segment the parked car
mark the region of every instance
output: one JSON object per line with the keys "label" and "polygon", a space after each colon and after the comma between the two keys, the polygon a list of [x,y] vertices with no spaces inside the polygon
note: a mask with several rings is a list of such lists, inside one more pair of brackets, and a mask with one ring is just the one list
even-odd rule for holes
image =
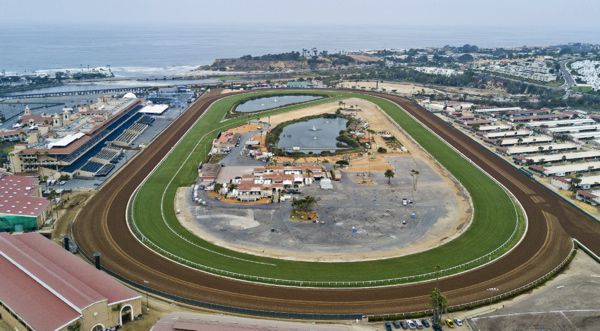
{"label": "parked car", "polygon": [[400,321],[401,328],[404,330],[408,330],[409,327],[407,322],[403,320],[404,321]]}
{"label": "parked car", "polygon": [[418,330],[419,328],[419,330],[423,329],[423,325],[420,320],[416,319],[415,322]]}
{"label": "parked car", "polygon": [[392,324],[388,321],[385,322],[385,327],[386,331],[392,331]]}
{"label": "parked car", "polygon": [[445,321],[446,325],[450,328],[454,328],[455,326],[455,325],[452,319],[446,319]]}
{"label": "parked car", "polygon": [[432,328],[433,328],[434,331],[442,331],[442,326],[439,324],[433,324]]}
{"label": "parked car", "polygon": [[408,322],[409,329],[413,330],[417,328],[417,326],[414,320],[407,320],[407,324]]}
{"label": "parked car", "polygon": [[399,329],[401,327],[399,321],[393,321],[392,324],[394,327],[394,328]]}
{"label": "parked car", "polygon": [[425,328],[429,328],[430,326],[430,322],[426,319],[422,319],[421,321],[423,325]]}
{"label": "parked car", "polygon": [[458,318],[454,318],[453,320],[456,325],[460,327],[461,326],[463,325],[463,321],[462,320]]}

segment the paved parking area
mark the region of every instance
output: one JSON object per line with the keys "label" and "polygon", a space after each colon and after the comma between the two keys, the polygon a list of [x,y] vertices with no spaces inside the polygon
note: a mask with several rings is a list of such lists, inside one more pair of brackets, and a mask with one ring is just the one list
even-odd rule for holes
{"label": "paved parking area", "polygon": [[490,331],[501,330],[580,330],[585,331],[600,330],[600,301],[598,297],[600,293],[600,265],[582,251],[578,251],[577,255],[565,271],[530,294],[525,294],[499,306],[497,310],[480,315],[469,319],[468,322],[472,330]]}

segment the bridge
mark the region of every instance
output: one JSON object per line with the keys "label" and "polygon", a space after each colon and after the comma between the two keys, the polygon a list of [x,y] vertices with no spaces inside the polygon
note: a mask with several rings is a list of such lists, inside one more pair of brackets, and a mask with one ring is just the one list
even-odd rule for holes
{"label": "bridge", "polygon": [[157,88],[155,87],[125,87],[121,88],[100,89],[90,90],[68,91],[52,92],[38,93],[24,94],[20,94],[8,95],[0,96],[0,99],[5,100],[25,99],[36,98],[58,97],[67,96],[93,95],[97,94],[118,93],[129,92],[138,93],[142,93]]}

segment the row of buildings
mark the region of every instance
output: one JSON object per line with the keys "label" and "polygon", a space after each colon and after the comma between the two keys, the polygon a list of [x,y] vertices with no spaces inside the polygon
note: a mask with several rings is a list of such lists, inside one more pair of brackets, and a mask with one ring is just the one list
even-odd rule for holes
{"label": "row of buildings", "polygon": [[471,103],[449,102],[433,102],[425,100],[420,103],[431,111],[439,113],[456,125],[468,131],[498,153],[511,160],[517,166],[539,175],[557,189],[574,191],[577,199],[596,205],[600,204],[600,197],[596,201],[592,196],[600,196],[600,118],[584,111],[571,111],[544,109],[522,109],[518,107],[492,108],[479,108]]}
{"label": "row of buildings", "polygon": [[313,184],[315,181],[319,181],[328,177],[324,168],[317,165],[309,164],[293,166],[271,165],[257,167],[245,166],[241,166],[223,167],[218,164],[203,164],[199,170],[199,182],[209,189],[215,187],[214,184],[221,184],[218,193],[232,199],[244,202],[256,201],[265,198],[273,199],[279,197],[284,191],[294,188],[300,188],[304,186]]}

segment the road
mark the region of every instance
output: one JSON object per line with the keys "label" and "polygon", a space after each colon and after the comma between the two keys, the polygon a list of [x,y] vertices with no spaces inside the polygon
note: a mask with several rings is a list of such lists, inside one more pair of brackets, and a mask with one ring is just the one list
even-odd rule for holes
{"label": "road", "polygon": [[[73,235],[81,250],[88,256],[101,251],[103,267],[123,278],[142,284],[145,280],[152,289],[191,300],[251,309],[285,312],[382,314],[415,311],[429,308],[429,294],[436,282],[428,282],[383,288],[327,289],[282,287],[251,283],[209,274],[173,262],[153,252],[138,242],[128,229],[125,216],[128,199],[146,176],[202,113],[215,101],[222,97],[213,91],[203,96],[150,145],[109,180],[80,212],[73,226]],[[600,224],[556,195],[519,172],[509,164],[465,135],[417,105],[399,97],[381,94],[374,94],[397,103],[508,188],[523,205],[529,221],[529,228],[522,242],[505,256],[477,269],[439,280],[439,285],[452,305],[471,302],[512,290],[537,279],[559,265],[570,253],[572,246],[571,237],[577,238],[595,252],[600,254]],[[492,293],[489,288],[499,289]]]}
{"label": "road", "polygon": [[569,71],[566,67],[566,62],[562,61],[560,63],[560,70],[565,81],[566,82],[562,85],[567,91],[572,86],[576,85],[576,83],[572,77],[572,76]]}

